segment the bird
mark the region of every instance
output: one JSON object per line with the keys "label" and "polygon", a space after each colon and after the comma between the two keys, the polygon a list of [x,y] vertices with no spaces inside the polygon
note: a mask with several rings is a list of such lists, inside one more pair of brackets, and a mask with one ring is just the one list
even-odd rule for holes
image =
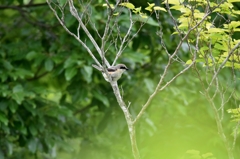
{"label": "bird", "polygon": [[[114,82],[119,80],[121,77],[123,72],[127,71],[129,69],[125,66],[127,65],[122,64],[118,64],[114,66],[109,66],[111,67],[107,68],[108,73],[110,76],[112,81],[114,81]],[[109,82],[109,81],[108,77],[101,67],[98,66],[94,64],[92,66],[98,70],[101,71],[105,79],[105,80]]]}

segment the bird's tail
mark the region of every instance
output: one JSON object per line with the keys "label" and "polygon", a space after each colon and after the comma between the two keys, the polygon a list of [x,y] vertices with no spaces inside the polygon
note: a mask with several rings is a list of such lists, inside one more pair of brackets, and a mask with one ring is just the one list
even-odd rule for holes
{"label": "bird's tail", "polygon": [[92,68],[93,67],[102,72],[103,70],[101,67],[94,64],[92,64]]}

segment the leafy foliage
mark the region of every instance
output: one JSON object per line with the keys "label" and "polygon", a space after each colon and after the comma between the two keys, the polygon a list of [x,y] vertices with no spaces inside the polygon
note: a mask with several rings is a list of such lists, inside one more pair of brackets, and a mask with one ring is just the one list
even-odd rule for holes
{"label": "leafy foliage", "polygon": [[[124,117],[116,102],[111,89],[100,74],[90,66],[94,62],[84,48],[72,37],[64,31],[45,2],[41,1],[30,3],[20,0],[3,1],[0,13],[1,20],[0,31],[1,38],[0,63],[0,158],[72,158],[76,157],[89,158],[128,158],[132,156],[127,129]],[[113,61],[116,54],[116,46],[120,46],[118,41],[114,41],[115,37],[119,36],[119,32],[127,32],[130,23],[128,14],[129,10],[134,13],[132,17],[134,24],[131,34],[132,38],[118,62],[125,63],[131,70],[119,80],[125,100],[131,102],[129,107],[134,117],[155,87],[165,67],[169,56],[165,52],[164,45],[172,54],[178,43],[181,35],[185,35],[190,28],[200,22],[204,16],[203,6],[207,5],[205,0],[182,2],[178,0],[168,0],[171,10],[178,11],[172,16],[177,17],[179,26],[173,30],[174,24],[170,21],[171,17],[166,13],[163,4],[155,5],[151,2],[145,7],[136,7],[135,1],[121,3],[121,10],[115,13],[115,21],[111,21],[112,33],[106,44],[108,46],[106,56]],[[142,158],[149,158],[153,156],[160,158],[176,158],[180,156],[196,158],[227,158],[227,154],[217,131],[214,115],[208,103],[201,93],[201,85],[194,71],[189,71],[180,77],[154,99],[137,126],[137,135]],[[235,45],[239,43],[239,22],[237,18],[239,11],[233,4],[238,1],[232,0],[221,4],[215,9],[218,4],[211,2],[212,12],[205,19],[189,36],[188,41],[193,47],[196,42],[196,33],[201,30],[197,62],[204,66],[220,65]],[[105,4],[106,8],[102,7],[102,0],[95,3],[84,2],[79,8],[79,12],[86,13],[82,17],[92,35],[98,43],[102,43],[97,34],[102,34],[107,20],[107,10],[113,7]],[[221,81],[231,81],[231,75],[230,68],[238,69],[238,48],[232,54],[224,66],[229,68],[220,73],[219,77]],[[72,32],[78,27],[78,23],[71,16],[68,8],[64,8],[66,24]],[[165,83],[185,67],[180,63],[174,63],[167,75]],[[182,46],[178,53],[180,58],[188,64],[193,63],[188,51]],[[224,110],[229,108],[238,122],[239,113],[234,109],[238,98],[231,98],[229,103]],[[224,114],[224,125],[229,125],[225,129],[226,134],[230,134],[233,123],[229,123],[230,114]],[[92,51],[97,54],[84,32],[80,32],[81,37]],[[233,88],[240,89],[229,84],[221,86],[225,88],[225,96],[230,95]],[[66,0],[56,1],[61,6],[65,6]],[[201,76],[206,77],[204,68],[200,68]],[[217,98],[215,102],[221,106],[221,98]],[[118,19],[119,28],[113,25]],[[154,17],[155,13],[160,14],[159,19]],[[233,155],[240,157],[236,150]],[[236,143],[235,148],[239,148],[240,144]],[[226,15],[232,17],[228,19]],[[211,52],[214,56],[210,57]],[[175,31],[179,29],[180,33]],[[137,32],[140,27],[141,31]]]}
{"label": "leafy foliage", "polygon": [[[200,45],[198,57],[197,61],[199,62],[206,61],[203,66],[211,66],[215,64],[220,64],[224,61],[227,56],[231,56],[224,66],[228,67],[232,67],[236,69],[239,69],[238,50],[236,50],[232,53],[228,52],[235,46],[240,43],[240,40],[232,38],[236,32],[240,31],[238,27],[240,24],[240,22],[238,21],[231,20],[225,17],[225,13],[232,18],[237,17],[240,13],[233,8],[234,6],[231,1],[226,2],[219,4],[212,2],[209,4],[205,1],[198,1],[194,2],[194,5],[191,5],[192,0],[189,5],[183,5],[176,3],[170,1],[169,3],[174,5],[170,9],[176,10],[182,12],[181,16],[177,18],[180,24],[177,29],[184,34],[188,29],[193,29],[193,32],[188,36],[195,36],[199,37],[200,41]],[[210,5],[208,9],[211,11],[208,15],[203,9]],[[196,42],[196,39],[190,39],[189,42],[193,44]],[[186,64],[190,64],[192,60],[188,60]],[[193,26],[197,25],[199,24],[198,28],[193,28]],[[200,36],[196,36],[199,31],[201,31]],[[203,24],[201,22],[204,20]],[[226,22],[225,24],[222,22]],[[210,55],[213,54],[213,56]]]}

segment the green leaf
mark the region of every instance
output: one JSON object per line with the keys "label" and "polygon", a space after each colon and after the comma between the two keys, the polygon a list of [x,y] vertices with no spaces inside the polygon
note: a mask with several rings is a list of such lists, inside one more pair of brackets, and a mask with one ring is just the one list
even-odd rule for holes
{"label": "green leaf", "polygon": [[33,136],[36,136],[38,132],[35,126],[36,125],[31,124],[28,128],[30,132]]}
{"label": "green leaf", "polygon": [[30,152],[35,153],[37,149],[38,141],[38,139],[37,138],[33,138],[29,140],[28,144],[28,148]]}
{"label": "green leaf", "polygon": [[90,83],[92,80],[92,70],[93,72],[92,67],[88,66],[84,66],[82,70],[81,68],[81,72],[83,76],[83,78],[88,82],[86,83]]}
{"label": "green leaf", "polygon": [[25,94],[24,93],[22,85],[19,84],[15,86],[12,91],[13,92],[12,97],[18,104],[21,104],[24,99]]}
{"label": "green leaf", "polygon": [[110,103],[109,105],[109,101],[108,98],[101,93],[96,90],[96,91],[93,92],[94,97],[101,101],[105,106],[109,107]]}
{"label": "green leaf", "polygon": [[8,107],[9,106],[7,101],[0,101],[0,111],[3,111],[4,112]]}
{"label": "green leaf", "polygon": [[34,75],[35,74],[30,71],[22,68],[15,68],[15,69],[14,73],[19,77],[22,79],[24,79],[26,77],[33,77]]}
{"label": "green leaf", "polygon": [[13,70],[14,67],[13,67],[9,61],[3,60],[2,59],[3,65],[6,69],[10,71]]}
{"label": "green leaf", "polygon": [[0,85],[0,92],[4,98],[5,97],[7,96],[12,93],[11,92],[11,90],[10,92],[9,87],[8,85]]}
{"label": "green leaf", "polygon": [[[7,144],[7,151],[8,155],[12,155],[13,153],[13,144],[10,142],[5,143]],[[1,155],[0,157],[1,159]]]}
{"label": "green leaf", "polygon": [[13,101],[11,101],[8,106],[9,106],[10,111],[13,113],[15,113],[18,107],[18,105]]}
{"label": "green leaf", "polygon": [[69,67],[71,68],[67,68],[65,71],[65,77],[67,81],[70,81],[77,73],[77,69],[74,67]]}
{"label": "green leaf", "polygon": [[133,53],[129,53],[126,58],[128,58],[129,61],[143,63],[146,61],[148,61],[148,57],[144,54],[140,52],[135,52]]}
{"label": "green leaf", "polygon": [[150,17],[147,18],[147,19],[140,16],[141,17],[134,15],[136,16],[131,16],[134,18],[131,18],[135,21],[143,22],[144,23],[154,26],[159,26],[159,25],[155,20]]}
{"label": "green leaf", "polygon": [[145,78],[144,80],[144,84],[145,83],[147,88],[149,92],[153,92],[154,90],[154,84],[152,80],[153,79]]}
{"label": "green leaf", "polygon": [[73,116],[73,112],[68,108],[64,106],[62,106],[56,111],[58,111],[58,115],[62,115],[68,117],[72,117]]}
{"label": "green leaf", "polygon": [[77,63],[77,59],[74,57],[72,56],[68,58],[64,63],[64,68],[72,67],[73,66]]}
{"label": "green leaf", "polygon": [[5,123],[3,124],[7,126],[8,124],[8,120],[5,114],[1,112],[0,113],[0,122]]}
{"label": "green leaf", "polygon": [[26,59],[30,61],[38,56],[38,54],[34,51],[30,51],[28,54],[27,52]]}
{"label": "green leaf", "polygon": [[44,64],[45,68],[48,72],[52,71],[54,66],[54,63],[52,59],[48,58],[49,59],[46,59]]}
{"label": "green leaf", "polygon": [[1,149],[0,150],[0,159],[4,159],[4,155]]}
{"label": "green leaf", "polygon": [[67,2],[67,0],[59,0],[59,5],[63,7]]}
{"label": "green leaf", "polygon": [[0,77],[2,82],[5,82],[7,80],[8,76],[8,75],[6,71],[1,71],[0,69]]}
{"label": "green leaf", "polygon": [[23,92],[23,88],[21,84],[19,84],[14,87],[13,88],[13,93],[18,93],[21,92],[19,93]]}
{"label": "green leaf", "polygon": [[[214,46],[215,49],[222,50],[227,52],[228,51],[228,47],[225,45],[218,43],[217,42]],[[227,55],[228,57],[228,54]]]}

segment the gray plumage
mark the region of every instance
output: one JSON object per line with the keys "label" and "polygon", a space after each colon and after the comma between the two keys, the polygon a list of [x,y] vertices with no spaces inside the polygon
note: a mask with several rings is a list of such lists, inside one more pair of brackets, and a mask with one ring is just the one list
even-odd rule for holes
{"label": "gray plumage", "polygon": [[[107,67],[107,70],[109,74],[112,79],[112,81],[116,81],[121,78],[122,73],[126,71],[127,70],[129,69],[123,64],[117,64],[117,65],[109,67],[108,69]],[[103,72],[103,69],[98,66],[93,64],[92,66],[102,72],[105,79],[109,82],[107,75]]]}

